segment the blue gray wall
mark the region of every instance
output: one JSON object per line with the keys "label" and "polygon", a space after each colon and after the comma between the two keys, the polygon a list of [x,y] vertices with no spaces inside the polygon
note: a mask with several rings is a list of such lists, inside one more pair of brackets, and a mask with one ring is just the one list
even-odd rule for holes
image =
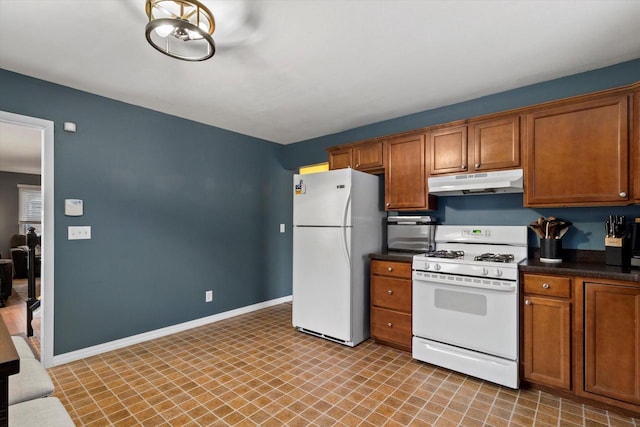
{"label": "blue gray wall", "polygon": [[[60,354],[291,294],[291,233],[279,234],[279,223],[292,224],[291,172],[282,167],[283,146],[5,71],[0,69],[0,110],[55,121],[55,333],[54,354]],[[69,225],[92,225],[92,240],[68,241],[66,236]],[[83,217],[64,217],[65,198],[84,199]],[[77,122],[78,132],[74,134],[62,131],[63,121]],[[214,302],[204,303],[205,290],[214,290]]]}
{"label": "blue gray wall", "polygon": [[[325,148],[350,142],[478,116],[625,85],[640,81],[640,58],[612,66],[520,88],[464,102],[369,125],[322,137],[300,142],[285,147],[284,164],[286,168],[291,169],[304,165],[327,161]],[[523,207],[522,195],[487,195],[483,196],[439,197],[439,209],[433,213],[442,224],[459,225],[463,224],[496,225],[526,225],[540,216],[554,216],[572,221],[574,225],[562,241],[565,248],[604,250],[604,220],[610,213],[631,217],[640,216],[640,206],[621,207],[528,209]],[[538,246],[538,239],[530,232],[530,246]]]}

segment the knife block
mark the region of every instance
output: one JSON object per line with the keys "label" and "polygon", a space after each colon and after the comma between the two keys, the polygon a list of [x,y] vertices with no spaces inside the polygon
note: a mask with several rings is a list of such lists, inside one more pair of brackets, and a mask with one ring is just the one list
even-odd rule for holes
{"label": "knife block", "polygon": [[605,264],[615,266],[629,266],[630,262],[630,249],[629,240],[625,237],[605,237]]}

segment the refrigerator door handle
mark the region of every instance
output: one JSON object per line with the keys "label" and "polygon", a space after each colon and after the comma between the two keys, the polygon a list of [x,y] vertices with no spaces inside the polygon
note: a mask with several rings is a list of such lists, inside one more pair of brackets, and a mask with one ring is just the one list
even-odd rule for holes
{"label": "refrigerator door handle", "polygon": [[347,226],[347,217],[349,213],[349,207],[351,202],[352,192],[352,188],[351,185],[349,188],[349,192],[345,200],[345,204],[343,209],[342,226],[343,227]]}
{"label": "refrigerator door handle", "polygon": [[345,201],[345,205],[343,211],[343,218],[342,222],[343,232],[343,247],[346,257],[349,266],[351,266],[351,257],[347,240],[347,235],[348,231],[347,224],[347,217],[349,208],[351,201],[352,192],[352,188],[350,185],[349,189],[349,193]]}
{"label": "refrigerator door handle", "polygon": [[347,239],[347,233],[349,232],[349,228],[348,227],[344,227],[342,228],[343,246],[344,252],[349,266],[351,267],[351,256],[349,250]]}

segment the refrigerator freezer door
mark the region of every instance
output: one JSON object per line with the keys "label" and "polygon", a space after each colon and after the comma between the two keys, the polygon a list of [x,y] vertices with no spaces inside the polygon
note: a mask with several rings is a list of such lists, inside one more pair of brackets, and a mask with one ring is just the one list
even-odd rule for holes
{"label": "refrigerator freezer door", "polygon": [[351,268],[349,259],[351,232],[351,228],[329,227],[295,227],[293,234],[294,245],[293,264],[293,326],[305,329],[309,332],[348,342],[352,342],[351,277]]}
{"label": "refrigerator freezer door", "polygon": [[294,175],[293,192],[293,225],[324,226],[351,226],[351,203],[350,205],[352,182],[352,169],[341,169],[332,171],[301,175]]}

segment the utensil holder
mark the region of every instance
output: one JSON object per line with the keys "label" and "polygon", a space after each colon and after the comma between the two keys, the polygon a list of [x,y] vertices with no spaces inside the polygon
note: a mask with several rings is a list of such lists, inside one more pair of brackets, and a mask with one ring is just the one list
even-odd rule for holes
{"label": "utensil holder", "polygon": [[550,238],[552,239],[540,239],[540,261],[546,263],[562,263],[562,239]]}
{"label": "utensil holder", "polygon": [[629,239],[622,237],[605,237],[605,264],[615,266],[630,266],[630,250]]}

